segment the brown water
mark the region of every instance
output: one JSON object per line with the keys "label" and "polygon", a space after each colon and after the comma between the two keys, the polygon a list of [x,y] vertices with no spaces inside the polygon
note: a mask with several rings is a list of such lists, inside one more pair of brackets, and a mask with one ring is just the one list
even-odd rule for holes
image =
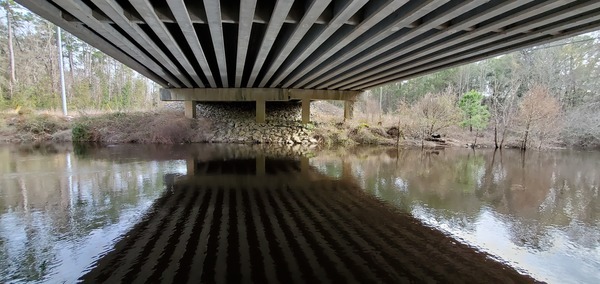
{"label": "brown water", "polygon": [[382,150],[374,148],[311,154],[309,159],[291,156],[282,151],[256,149],[251,147],[202,145],[165,147],[130,145],[100,148],[57,146],[39,148],[6,146],[0,148],[0,282],[51,282],[97,281],[234,282],[249,280],[255,282],[449,282],[531,282],[526,273],[539,280],[557,283],[597,283],[600,279],[600,171],[600,154],[595,152],[570,152],[532,153],[453,150],[434,152]]}

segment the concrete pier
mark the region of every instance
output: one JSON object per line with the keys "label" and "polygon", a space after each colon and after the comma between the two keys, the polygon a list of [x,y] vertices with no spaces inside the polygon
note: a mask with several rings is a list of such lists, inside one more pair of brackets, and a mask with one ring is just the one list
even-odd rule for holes
{"label": "concrete pier", "polygon": [[266,121],[266,104],[265,100],[256,100],[256,122],[259,123],[265,123]]}
{"label": "concrete pier", "polygon": [[184,109],[185,117],[190,118],[196,118],[196,106],[197,102],[192,100],[190,100],[184,102]]}
{"label": "concrete pier", "polygon": [[310,104],[311,100],[309,98],[306,98],[302,99],[302,123],[306,124],[310,122]]}
{"label": "concrete pier", "polygon": [[258,88],[190,88],[186,89],[161,89],[160,94],[163,101],[185,101],[185,115],[189,118],[196,118],[196,102],[235,102],[252,101],[256,102],[256,122],[261,123],[266,123],[266,102],[271,101],[301,101],[302,107],[302,123],[310,123],[310,102],[314,100],[338,100],[345,101],[344,119],[351,119],[355,100],[363,92],[359,91],[327,90],[282,89]]}

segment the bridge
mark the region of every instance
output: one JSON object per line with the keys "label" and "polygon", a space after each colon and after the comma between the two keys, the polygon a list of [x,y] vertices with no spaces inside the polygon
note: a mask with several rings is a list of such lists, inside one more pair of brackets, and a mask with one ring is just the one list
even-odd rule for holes
{"label": "bridge", "polygon": [[345,116],[351,116],[353,99],[364,90],[388,83],[495,56],[505,53],[595,30],[600,27],[600,1],[594,0],[470,0],[264,0],[215,1],[163,0],[15,0],[20,4],[161,85],[161,100],[185,101],[187,116],[194,117],[196,101],[256,101],[257,122],[265,122],[265,101],[302,101],[302,121],[309,122],[310,100],[345,100]]}

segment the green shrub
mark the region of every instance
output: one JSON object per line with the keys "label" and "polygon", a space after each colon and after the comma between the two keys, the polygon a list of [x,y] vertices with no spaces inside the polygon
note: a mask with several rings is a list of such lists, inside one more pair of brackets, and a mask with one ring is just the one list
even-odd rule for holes
{"label": "green shrub", "polygon": [[91,136],[90,133],[88,125],[84,123],[78,122],[79,123],[75,123],[72,129],[72,137],[73,141],[90,141]]}

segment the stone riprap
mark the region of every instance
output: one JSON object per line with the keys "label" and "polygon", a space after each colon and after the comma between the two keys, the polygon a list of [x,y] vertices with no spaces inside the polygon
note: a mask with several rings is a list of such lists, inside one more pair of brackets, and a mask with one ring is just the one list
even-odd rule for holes
{"label": "stone riprap", "polygon": [[[268,102],[266,108],[266,123],[255,123],[255,104],[242,102],[234,103],[203,103],[197,105],[197,117],[199,123],[211,123],[208,132],[203,135],[208,143],[271,144],[304,145],[318,145],[320,140],[314,133],[312,124],[301,124],[301,104],[297,102]],[[182,108],[181,104],[169,104],[168,109]]]}

